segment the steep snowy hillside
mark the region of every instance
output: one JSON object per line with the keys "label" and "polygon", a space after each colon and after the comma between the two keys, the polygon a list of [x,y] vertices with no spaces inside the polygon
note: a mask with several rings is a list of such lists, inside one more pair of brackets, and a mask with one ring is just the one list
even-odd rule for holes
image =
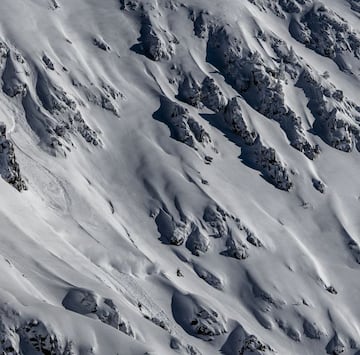
{"label": "steep snowy hillside", "polygon": [[103,0],[1,0],[0,5],[0,63],[1,83],[0,104],[0,226],[0,354],[23,355],[69,355],[186,354],[191,355],[360,354],[360,96],[360,0]]}

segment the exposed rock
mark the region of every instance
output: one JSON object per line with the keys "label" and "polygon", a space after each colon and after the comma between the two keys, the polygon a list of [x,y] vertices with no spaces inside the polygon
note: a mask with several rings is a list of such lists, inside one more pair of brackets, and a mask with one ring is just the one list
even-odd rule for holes
{"label": "exposed rock", "polygon": [[208,34],[208,27],[206,18],[208,14],[207,15],[206,11],[200,11],[197,16],[193,16],[194,28],[194,32],[197,37],[202,38],[206,38]]}
{"label": "exposed rock", "polygon": [[103,40],[99,38],[94,37],[92,41],[93,41],[93,44],[104,51],[108,51],[107,52],[111,51],[111,49],[109,45]]}
{"label": "exposed rock", "polygon": [[356,12],[360,13],[360,1],[358,0],[348,0],[349,4],[350,2],[351,8],[352,10]]}
{"label": "exposed rock", "polygon": [[281,320],[277,320],[280,330],[281,329],[292,339],[297,342],[300,342],[301,340],[301,335],[299,331],[295,329],[285,321]]}
{"label": "exposed rock", "polygon": [[304,334],[308,337],[312,339],[319,339],[324,335],[322,331],[318,328],[318,326],[315,322],[311,322],[307,320],[304,320],[303,326],[304,332]]}
{"label": "exposed rock", "polygon": [[183,327],[185,331],[192,335],[206,340],[210,340],[214,337],[219,336],[227,332],[225,319],[216,311],[199,298],[189,294],[186,295],[176,292],[173,297],[172,302],[172,309],[174,317],[178,324]]}
{"label": "exposed rock", "polygon": [[56,335],[51,332],[47,328],[43,323],[36,320],[34,320],[27,323],[20,331],[20,337],[25,339],[23,340],[29,344],[31,348],[38,352],[42,354],[57,355],[63,355],[63,345],[59,341]]}
{"label": "exposed rock", "polygon": [[131,11],[135,11],[143,7],[142,3],[136,0],[120,0],[120,9],[124,11],[125,10]]}
{"label": "exposed rock", "polygon": [[43,63],[45,64],[47,68],[53,71],[55,68],[55,67],[51,59],[45,54],[44,54],[42,58]]}
{"label": "exposed rock", "polygon": [[97,295],[93,292],[89,290],[77,288],[69,290],[62,302],[63,306],[67,309],[80,314],[90,316],[94,315],[102,322],[134,338],[136,337],[128,321],[121,316],[119,310],[112,300],[108,298],[103,298]]}
{"label": "exposed rock", "polygon": [[268,312],[273,308],[277,309],[281,309],[285,306],[286,302],[279,297],[277,297],[263,288],[253,277],[250,273],[247,273],[248,280],[252,287],[252,294],[255,299],[251,301],[256,304],[256,311]]}
{"label": "exposed rock", "polygon": [[59,8],[60,8],[60,6],[56,0],[51,0],[51,9],[55,10]]}
{"label": "exposed rock", "polygon": [[265,177],[276,187],[282,190],[289,191],[292,186],[292,182],[291,181],[287,170],[283,164],[277,156],[274,148],[265,147],[257,139],[256,149],[254,153],[255,155],[255,164],[259,166]]}
{"label": "exposed rock", "polygon": [[285,41],[284,41],[279,38],[272,35],[270,39],[271,46],[278,59],[279,65],[279,78],[286,82],[285,73],[289,74],[290,78],[294,80],[298,77],[301,72],[304,65],[303,61],[297,55],[292,47],[288,47]]}
{"label": "exposed rock", "polygon": [[190,235],[188,237],[186,243],[186,247],[195,255],[200,257],[200,253],[206,253],[209,247],[210,243],[209,238],[201,232],[197,226],[193,224],[192,227],[192,231]]}
{"label": "exposed rock", "polygon": [[161,209],[155,219],[159,233],[160,233],[160,239],[163,243],[170,244],[178,246],[184,243],[184,242],[192,233],[192,227],[190,223],[180,222],[176,222],[168,213]]}
{"label": "exposed rock", "polygon": [[243,341],[243,343],[239,352],[240,355],[246,354],[248,352],[256,354],[260,354],[266,351],[267,347],[261,342],[258,339],[255,335],[248,335]]}
{"label": "exposed rock", "polygon": [[249,129],[249,124],[245,120],[243,116],[240,104],[239,98],[235,97],[230,100],[225,109],[224,117],[225,121],[229,126],[232,130],[234,132],[241,137],[245,144],[249,145],[253,145],[258,135],[255,131]]}
{"label": "exposed rock", "polygon": [[348,246],[353,256],[355,261],[359,264],[360,264],[360,247],[358,243],[353,239],[351,238],[348,243]]}
{"label": "exposed rock", "polygon": [[311,0],[254,0],[247,0],[251,3],[257,6],[260,10],[265,11],[269,10],[277,16],[281,18],[285,18],[287,14],[295,14],[300,13],[303,5],[311,4]]}
{"label": "exposed rock", "polygon": [[216,83],[215,80],[207,76],[202,82],[201,91],[201,101],[206,107],[215,112],[219,112],[224,110],[224,109],[227,104],[227,99],[224,95],[220,88]]}
{"label": "exposed rock", "polygon": [[337,355],[341,354],[345,352],[345,347],[344,343],[337,333],[335,333],[335,334],[326,347],[327,353],[333,355]]}
{"label": "exposed rock", "polygon": [[17,163],[13,144],[6,136],[6,125],[0,121],[0,172],[3,179],[7,182],[13,186],[19,191],[26,190],[27,188],[25,183],[21,175],[20,170],[19,164]]}
{"label": "exposed rock", "polygon": [[328,292],[335,295],[339,293],[337,291],[333,286],[329,285],[331,286],[327,286],[326,289]]}
{"label": "exposed rock", "polygon": [[27,70],[25,66],[25,62],[21,55],[13,51],[9,51],[6,61],[6,65],[2,76],[3,84],[3,90],[8,96],[13,97],[18,96],[23,97],[26,95],[27,91],[26,77],[28,74]]}
{"label": "exposed rock", "polygon": [[285,18],[285,15],[282,9],[276,1],[266,0],[247,0],[251,3],[255,5],[261,10],[267,12],[267,10],[269,10],[275,14],[277,16],[281,18]]}
{"label": "exposed rock", "polygon": [[256,237],[252,231],[251,231],[246,227],[244,227],[245,230],[247,235],[247,239],[246,240],[251,244],[256,247],[263,247],[263,243],[261,242],[259,238]]}
{"label": "exposed rock", "polygon": [[300,22],[294,19],[290,25],[290,32],[294,38],[303,43],[321,55],[332,58],[339,66],[343,70],[348,69],[342,66],[343,62],[339,56],[348,51],[352,52],[355,57],[359,59],[360,53],[360,39],[358,35],[348,24],[345,19],[340,17],[333,11],[328,9],[322,4],[318,4],[310,8],[310,10],[302,16]]}
{"label": "exposed rock", "polygon": [[224,211],[218,206],[214,207],[212,206],[208,206],[205,210],[203,216],[203,220],[207,223],[210,228],[210,234],[212,237],[219,238],[224,237],[228,235],[228,227],[226,223],[226,216]]}
{"label": "exposed rock", "polygon": [[314,179],[312,180],[314,188],[320,192],[320,193],[324,193],[325,191],[325,184],[321,181],[317,179]]}
{"label": "exposed rock", "polygon": [[231,257],[239,260],[243,260],[247,258],[248,258],[249,254],[248,253],[247,246],[240,241],[236,240],[231,235],[226,242],[227,249],[220,254]]}
{"label": "exposed rock", "polygon": [[104,109],[111,112],[116,116],[119,117],[119,111],[117,103],[119,99],[125,100],[125,96],[119,91],[113,87],[107,84],[103,83],[101,89],[97,87],[92,87],[90,88],[79,82],[75,79],[73,79],[73,85],[78,88],[82,89],[86,97],[87,101]]}
{"label": "exposed rock", "polygon": [[209,134],[205,130],[190,114],[188,109],[173,102],[167,99],[163,98],[161,101],[161,107],[154,115],[155,118],[166,123],[170,129],[172,137],[177,140],[188,145],[189,146],[195,148],[196,146],[196,142],[204,144],[209,143],[211,140]]}
{"label": "exposed rock", "polygon": [[38,354],[55,355],[74,355],[71,342],[62,340],[51,328],[47,326],[41,321],[35,319],[28,321],[21,321],[16,313],[11,319],[8,319],[6,324],[0,319],[0,353],[6,355]]}
{"label": "exposed rock", "polygon": [[262,355],[271,353],[273,351],[270,347],[259,340],[257,336],[250,334],[239,324],[238,324],[229,336],[227,340],[221,349],[221,353],[225,355],[231,355],[235,354],[244,355]]}
{"label": "exposed rock", "polygon": [[177,97],[180,100],[192,106],[197,107],[201,107],[201,95],[202,93],[200,84],[190,75],[186,75],[179,85],[179,89]]}
{"label": "exposed rock", "polygon": [[187,344],[186,345],[181,342],[178,338],[174,337],[172,337],[170,341],[170,348],[176,351],[181,351],[182,354],[193,355],[201,355],[201,354],[198,349],[197,350],[194,346]]}
{"label": "exposed rock", "polygon": [[[173,35],[163,28],[154,25],[151,20],[148,16],[144,15],[142,20],[142,24],[140,34],[140,46],[138,46],[141,53],[148,57],[150,59],[154,61],[166,60],[170,60],[175,53],[175,46],[178,42],[176,38]],[[136,47],[133,49],[136,50]]]}
{"label": "exposed rock", "polygon": [[211,272],[203,267],[199,264],[194,264],[193,266],[194,270],[198,276],[211,286],[219,290],[222,290],[224,286],[222,280]]}
{"label": "exposed rock", "polygon": [[238,98],[233,98],[226,107],[224,117],[225,121],[229,126],[241,139],[244,147],[243,152],[243,157],[245,162],[263,173],[264,177],[276,187],[280,189],[288,191],[293,186],[286,168],[277,156],[274,148],[267,147],[262,143],[259,135],[254,131],[250,129],[248,124],[245,120],[242,113],[240,103]]}
{"label": "exposed rock", "polygon": [[14,326],[7,326],[3,323],[5,322],[0,321],[0,353],[6,355],[21,355],[20,348],[20,339],[19,335],[16,331],[16,327]]}
{"label": "exposed rock", "polygon": [[4,41],[0,40],[0,64],[1,64],[5,61],[8,56],[10,50],[8,46]]}
{"label": "exposed rock", "polygon": [[51,83],[47,77],[40,73],[39,72],[36,88],[37,93],[45,109],[54,117],[56,117],[56,122],[54,130],[57,136],[64,139],[64,141],[70,142],[71,140],[67,133],[75,132],[79,132],[86,142],[90,143],[96,146],[100,145],[101,143],[97,133],[87,124],[78,108],[77,102],[63,89],[60,87]]}
{"label": "exposed rock", "polygon": [[214,28],[209,34],[207,50],[207,58],[209,62],[217,67],[224,76],[227,82],[235,88],[245,99],[250,106],[265,116],[278,122],[286,134],[292,146],[302,152],[312,160],[316,155],[315,148],[311,146],[306,137],[300,118],[285,103],[284,94],[279,73],[279,68],[273,69],[266,65],[263,59],[258,52],[252,52],[242,40],[232,36],[223,28]]}
{"label": "exposed rock", "polygon": [[337,149],[347,152],[351,152],[355,146],[360,151],[360,133],[359,124],[357,121],[360,117],[360,107],[343,96],[343,93],[338,90],[330,83],[326,79],[322,78],[309,70],[305,69],[297,82],[297,86],[301,87],[304,91],[309,100],[308,106],[315,118],[314,127],[314,131],[328,144]]}

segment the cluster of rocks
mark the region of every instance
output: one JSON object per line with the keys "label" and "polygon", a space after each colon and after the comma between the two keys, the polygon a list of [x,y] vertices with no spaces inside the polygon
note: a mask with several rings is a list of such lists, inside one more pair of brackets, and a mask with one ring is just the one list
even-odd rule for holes
{"label": "cluster of rocks", "polygon": [[[26,118],[30,126],[38,136],[41,142],[47,146],[56,149],[65,145],[69,151],[70,149],[65,143],[72,143],[69,134],[77,132],[88,142],[96,146],[101,143],[96,132],[87,124],[77,106],[77,102],[67,93],[60,87],[52,83],[46,73],[37,68],[36,76],[37,80],[35,89],[36,95],[28,88],[27,80],[30,75],[30,67],[20,53],[15,50],[10,50],[8,46],[2,42],[3,56],[5,60],[5,66],[2,74],[3,84],[3,92],[12,98],[20,98]],[[42,59],[45,65],[50,69],[54,70],[54,65],[48,56],[44,55]],[[37,103],[39,99],[41,106]]]}
{"label": "cluster of rocks", "polygon": [[218,112],[222,112],[225,108],[228,102],[226,97],[221,90],[213,78],[206,76],[202,83],[201,90],[201,102],[208,108],[216,113]]}
{"label": "cluster of rocks", "polygon": [[56,9],[60,8],[60,6],[58,2],[56,1],[58,0],[51,0],[50,3],[50,7],[52,10],[56,10]]}
{"label": "cluster of rocks", "polygon": [[346,349],[343,341],[336,332],[335,334],[328,344],[327,345],[326,349],[328,354],[335,355],[339,355],[345,352]]}
{"label": "cluster of rocks", "polygon": [[102,39],[97,37],[94,37],[92,40],[93,44],[100,49],[104,51],[109,52],[111,51],[111,47]]}
{"label": "cluster of rocks", "polygon": [[180,352],[189,355],[202,355],[199,350],[192,345],[186,344],[185,344],[177,338],[176,337],[172,337],[170,341],[170,348],[178,352]]}
{"label": "cluster of rocks", "polygon": [[3,179],[10,184],[19,191],[26,190],[27,188],[26,184],[21,175],[20,170],[19,164],[17,163],[13,143],[6,137],[6,125],[0,121],[0,173]]}
{"label": "cluster of rocks", "polygon": [[209,27],[208,25],[209,21],[208,17],[209,13],[206,11],[201,11],[197,13],[193,10],[192,11],[191,9],[189,18],[193,21],[194,27],[194,34],[199,38],[205,39],[208,35],[208,31]]}
{"label": "cluster of rocks", "polygon": [[191,233],[191,224],[183,221],[178,221],[180,222],[175,221],[173,217],[168,213],[161,208],[155,219],[155,222],[157,226],[158,230],[160,234],[160,239],[163,243],[178,246],[182,245],[187,238]]}
{"label": "cluster of rocks", "polygon": [[[219,315],[216,311],[212,310],[208,310],[203,308],[198,311],[195,315],[191,321],[191,325],[194,329],[195,333],[201,337],[211,337],[220,335],[226,332],[226,328],[219,323]],[[220,327],[217,326],[220,324]]]}
{"label": "cluster of rocks", "polygon": [[337,89],[323,78],[308,69],[304,69],[296,85],[301,87],[304,91],[309,100],[308,106],[312,113],[315,119],[314,126],[314,131],[328,144],[337,149],[347,152],[351,152],[355,146],[360,151],[360,133],[358,121],[360,118],[360,107],[345,97],[342,91]]}
{"label": "cluster of rocks", "polygon": [[120,9],[124,11],[126,10],[131,11],[136,11],[142,4],[138,2],[140,1],[134,0],[120,0]]}
{"label": "cluster of rocks", "polygon": [[[261,171],[266,178],[278,188],[285,190],[289,190],[292,185],[289,175],[284,165],[277,157],[273,148],[269,148],[264,145],[257,133],[249,128],[249,124],[243,117],[239,98],[235,97],[229,101],[227,99],[213,79],[206,77],[201,86],[190,76],[186,76],[179,86],[179,91],[178,98],[192,106],[199,107],[203,104],[215,112],[222,112],[225,121],[232,131],[241,137],[242,145],[246,145],[246,159],[249,164]],[[172,133],[175,138],[193,147],[195,144],[190,131],[186,126],[188,110],[178,105],[173,105]],[[301,124],[296,115],[290,116],[294,121],[288,123],[289,131],[295,127],[294,131],[300,134],[293,138],[293,145],[298,149],[303,151],[310,158],[314,158],[317,150],[310,145],[302,134]],[[273,104],[269,102],[269,106]],[[298,122],[298,126],[294,123]],[[266,113],[264,108],[263,113]]]}
{"label": "cluster of rocks", "polygon": [[210,244],[210,241],[207,235],[201,232],[197,226],[193,223],[191,232],[187,239],[186,243],[186,247],[196,256],[200,256],[202,254],[207,252],[209,248]]}
{"label": "cluster of rocks", "polygon": [[259,135],[256,131],[249,128],[249,123],[246,119],[242,113],[241,105],[240,102],[240,98],[234,96],[229,102],[225,109],[224,114],[224,119],[227,124],[232,131],[241,138],[245,145],[253,146]]}
{"label": "cluster of rocks", "polygon": [[20,322],[18,315],[14,315],[13,319],[6,323],[2,320],[0,320],[0,353],[8,355],[21,355],[25,353],[35,353],[53,355],[74,355],[75,353],[71,342],[62,340],[48,327],[42,322],[35,319],[28,321]]}
{"label": "cluster of rocks", "polygon": [[42,60],[45,65],[48,69],[53,71],[55,70],[55,66],[52,60],[45,54],[42,56]]}
{"label": "cluster of rocks", "polygon": [[190,75],[186,75],[183,80],[179,83],[177,99],[186,103],[192,106],[199,108],[202,106],[201,103],[201,87],[197,81]]}
{"label": "cluster of rocks", "polygon": [[303,323],[303,329],[305,336],[306,336],[311,339],[320,339],[324,334],[320,329],[316,322],[312,322],[306,319],[305,319]]}
{"label": "cluster of rocks", "polygon": [[281,319],[277,319],[277,323],[279,327],[288,337],[297,342],[300,342],[301,340],[301,335],[299,331],[293,327],[290,323],[286,321]]}
{"label": "cluster of rocks", "polygon": [[320,180],[318,179],[314,179],[312,180],[314,188],[320,192],[320,193],[324,193],[326,188],[325,184]]}
{"label": "cluster of rocks", "polygon": [[251,307],[255,308],[258,311],[269,312],[273,308],[279,310],[283,308],[287,304],[284,300],[268,291],[263,288],[249,271],[247,274],[247,279],[248,283],[251,287],[252,302]]}
{"label": "cluster of rocks", "polygon": [[261,341],[256,335],[252,334],[245,330],[241,324],[237,323],[237,324],[228,337],[225,343],[221,349],[221,353],[225,355],[239,354],[240,355],[261,355],[270,354],[275,351],[269,346]]}
{"label": "cluster of rocks", "polygon": [[358,0],[348,0],[349,4],[350,2],[351,8],[352,10],[356,12],[360,13],[360,1]]}
{"label": "cluster of rocks", "polygon": [[[250,229],[242,224],[239,219],[232,216],[219,207],[207,206],[203,215],[203,222],[195,222],[188,220],[184,215],[183,220],[178,221],[171,215],[161,208],[155,218],[155,222],[160,235],[160,239],[163,243],[172,245],[179,246],[185,243],[186,248],[196,256],[200,256],[209,251],[210,247],[210,237],[223,239],[225,250],[219,254],[241,260],[245,259],[249,256],[247,243],[252,246],[257,247],[263,247],[262,243],[254,234]],[[209,284],[214,287],[219,289],[223,286],[221,280],[210,271],[197,264],[194,264],[194,271]]]}
{"label": "cluster of rocks", "polygon": [[[241,223],[240,219],[230,215],[218,206],[214,207],[209,205],[205,210],[203,215],[203,219],[208,230],[208,234],[216,238],[222,238],[226,239],[226,250],[221,254],[223,255],[232,257],[238,259],[246,259],[248,256],[248,248],[245,243],[246,241],[253,246],[258,247],[263,247],[262,243],[249,228]],[[239,231],[241,235],[239,237]]]}
{"label": "cluster of rocks", "polygon": [[6,59],[7,59],[9,52],[10,51],[8,46],[4,41],[0,40],[0,64],[3,64]]}
{"label": "cluster of rocks", "polygon": [[292,15],[301,13],[302,12],[313,4],[313,0],[247,0],[251,3],[255,5],[259,9],[266,12],[269,10],[277,16],[283,19],[285,19],[288,14]]}
{"label": "cluster of rocks", "polygon": [[98,146],[101,142],[96,132],[87,124],[82,115],[75,100],[64,90],[60,87],[52,84],[45,76],[39,74],[36,90],[44,108],[50,113],[51,117],[56,117],[53,128],[49,128],[50,131],[55,133],[56,137],[52,141],[52,146],[55,147],[63,144],[61,140],[71,142],[68,133],[73,132],[79,132],[86,142],[93,144],[94,146]]}
{"label": "cluster of rocks", "polygon": [[[285,103],[280,66],[273,69],[266,65],[259,53],[249,50],[243,41],[229,34],[225,28],[214,27],[210,32],[207,47],[207,58],[209,62],[217,67],[223,75],[227,82],[231,85],[244,97],[248,104],[260,113],[270,119],[277,121],[287,136],[292,146],[305,154],[309,158],[313,160],[317,153],[316,150],[308,141],[305,135],[300,118]],[[287,60],[291,61],[291,53],[289,53]]]}
{"label": "cluster of rocks", "polygon": [[79,81],[73,78],[72,81],[73,86],[80,89],[84,94],[88,102],[92,104],[100,107],[110,112],[116,116],[116,117],[120,117],[118,103],[119,100],[125,100],[125,95],[115,88],[105,83],[102,83],[101,88],[95,87],[91,83],[91,89]]}
{"label": "cluster of rocks", "polygon": [[143,54],[153,61],[170,60],[175,53],[175,47],[178,41],[174,35],[173,35],[167,30],[154,24],[149,16],[143,15],[140,33],[140,45],[134,47],[134,49],[139,50]]}
{"label": "cluster of rocks", "polygon": [[193,148],[197,147],[196,146],[196,142],[203,144],[211,143],[211,139],[209,135],[205,130],[191,115],[188,109],[176,103],[162,97],[161,102],[161,106],[159,110],[153,116],[166,123],[170,129],[172,137],[177,140],[188,145]]}
{"label": "cluster of rocks", "polygon": [[277,155],[274,148],[265,146],[258,137],[252,145],[248,147],[244,147],[243,151],[244,155],[244,160],[248,165],[252,166],[261,172],[264,178],[273,185],[280,190],[289,191],[293,184],[290,178],[288,170],[284,164]]}
{"label": "cluster of rocks", "polygon": [[195,255],[200,257],[200,253],[204,253],[208,250],[210,243],[209,238],[203,233],[200,230],[196,224],[192,222],[186,221],[175,221],[174,218],[162,209],[161,209],[155,219],[158,230],[160,234],[160,240],[164,243],[179,246],[183,244],[186,240],[185,246]]}
{"label": "cluster of rocks", "polygon": [[302,71],[304,64],[302,59],[297,55],[292,47],[288,47],[285,41],[271,34],[268,39],[264,39],[269,41],[272,48],[276,57],[273,59],[278,63],[279,69],[279,78],[283,81],[287,82],[284,74],[288,74],[292,80],[296,79]]}
{"label": "cluster of rocks", "polygon": [[215,238],[220,238],[228,236],[228,226],[226,222],[227,218],[228,218],[229,214],[224,211],[223,209],[218,206],[207,206],[204,211],[203,216],[203,221],[207,224],[208,230],[209,235]]}
{"label": "cluster of rocks", "polygon": [[248,352],[253,354],[256,355],[260,355],[264,353],[265,351],[269,349],[269,347],[264,344],[254,335],[247,335],[242,341],[240,346],[239,355],[244,355],[248,353]]}
{"label": "cluster of rocks", "polygon": [[360,58],[360,40],[359,36],[348,24],[344,18],[342,18],[333,11],[327,8],[322,4],[317,4],[310,8],[310,10],[302,16],[300,21],[293,19],[290,25],[290,32],[294,38],[318,53],[324,56],[332,58],[339,65],[340,69],[347,69],[342,66],[343,62],[337,57],[346,52],[352,52],[356,58]]}
{"label": "cluster of rocks", "polygon": [[[315,119],[314,127],[314,132],[320,136],[326,143],[337,149],[347,152],[352,151],[355,146],[359,151],[359,131],[360,107],[356,104],[344,96],[342,90],[338,90],[335,86],[328,81],[328,74],[319,75],[294,54],[293,50],[287,48],[283,41],[279,40],[273,38],[272,47],[285,67],[285,71],[290,74],[291,78],[296,80],[296,86],[301,88],[309,100],[308,106],[312,113]],[[320,153],[319,145],[315,145],[314,149],[308,151],[307,155],[311,158]],[[323,190],[323,184],[315,184],[320,187],[319,191]],[[305,143],[304,147],[309,147]]]}
{"label": "cluster of rocks", "polygon": [[177,98],[182,101],[188,104],[197,108],[201,108],[204,106],[215,112],[222,112],[227,104],[227,99],[213,78],[206,76],[200,85],[191,75],[186,75],[179,85]]}
{"label": "cluster of rocks", "polygon": [[193,266],[193,268],[196,274],[208,284],[213,287],[219,290],[222,290],[224,286],[222,280],[212,272],[205,268],[199,264],[195,263]]}
{"label": "cluster of rocks", "polygon": [[63,345],[62,343],[55,333],[54,333],[47,328],[44,323],[36,320],[33,320],[28,322],[21,328],[20,333],[20,339],[26,342],[35,350],[42,354],[57,355],[72,355],[73,353],[72,347],[71,343],[67,342]]}
{"label": "cluster of rocks", "polygon": [[178,324],[183,327],[185,331],[192,335],[205,340],[209,340],[227,333],[226,321],[224,317],[204,300],[191,294],[183,294],[179,292],[176,292],[173,297],[172,302],[172,308],[174,317]]}
{"label": "cluster of rocks", "polygon": [[108,298],[103,298],[97,295],[93,292],[89,290],[77,288],[70,289],[64,298],[62,303],[65,308],[71,311],[94,318],[94,316],[102,322],[122,332],[131,337],[135,338],[135,334],[129,322],[121,316],[119,310],[113,301]]}
{"label": "cluster of rocks", "polygon": [[23,98],[27,94],[27,90],[26,77],[29,76],[29,70],[27,64],[22,56],[18,53],[14,51],[9,50],[7,55],[6,64],[2,75],[3,85],[2,90],[10,97],[17,97]]}
{"label": "cluster of rocks", "polygon": [[350,251],[353,256],[354,260],[359,264],[360,264],[360,247],[359,245],[354,239],[350,238],[350,239],[348,242],[348,247]]}
{"label": "cluster of rocks", "polygon": [[[292,36],[297,40],[323,56],[332,58],[338,65],[341,70],[348,70],[349,68],[345,67],[340,55],[350,52],[359,60],[360,54],[360,38],[358,33],[350,27],[346,20],[333,11],[327,8],[324,4],[308,0],[247,0],[251,3],[257,6],[260,10],[265,11],[269,10],[279,17],[284,18],[289,14],[298,16],[291,16],[289,31]],[[348,0],[352,9],[357,12],[360,12],[360,5],[358,0]]]}
{"label": "cluster of rocks", "polygon": [[249,254],[248,253],[248,247],[240,240],[238,240],[231,235],[230,235],[226,241],[226,245],[227,249],[221,253],[224,255],[240,260],[243,260],[247,258],[248,258]]}

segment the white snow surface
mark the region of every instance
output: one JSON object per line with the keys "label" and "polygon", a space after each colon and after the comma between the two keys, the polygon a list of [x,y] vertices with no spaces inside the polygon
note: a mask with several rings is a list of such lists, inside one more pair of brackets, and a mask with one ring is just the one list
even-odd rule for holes
{"label": "white snow surface", "polygon": [[[88,354],[107,355],[148,354],[247,354],[360,354],[360,154],[356,147],[356,133],[351,133],[350,152],[335,145],[315,123],[320,100],[312,111],[308,92],[298,81],[305,67],[319,80],[325,71],[326,83],[341,91],[348,101],[360,105],[360,49],[348,48],[334,57],[324,56],[309,44],[299,42],[290,32],[291,23],[321,6],[318,1],[244,0],[98,0],[1,0],[0,5],[0,40],[8,49],[1,59],[0,121],[5,123],[27,190],[17,191],[5,178],[0,180],[0,354]],[[267,92],[241,91],[232,80],[242,80],[242,72],[230,72],[210,50],[226,53],[225,46],[258,52],[265,66],[277,72],[284,64],[271,47],[271,37],[278,38],[299,57],[300,65],[295,79],[285,70],[283,78],[270,79],[282,86],[284,102],[301,120],[304,138],[320,151],[313,160],[292,145],[288,134],[272,116],[252,102],[266,102]],[[220,104],[237,96],[243,118],[241,129],[257,132],[262,143],[247,146],[235,131],[223,119],[223,103],[218,110],[196,101],[193,105],[178,93],[185,76],[200,84],[206,76],[213,78],[223,94]],[[332,16],[339,16],[360,39],[359,1],[322,0]],[[267,169],[252,158],[261,145],[275,149],[277,160],[286,171],[292,186],[276,185]],[[360,113],[341,100],[338,117],[356,126]],[[279,4],[297,3],[301,13],[284,12]],[[197,37],[194,25],[200,14],[203,18],[203,34]],[[213,41],[219,27],[227,33],[217,44]],[[45,336],[37,343],[26,329]],[[337,126],[334,133],[345,134],[347,129]],[[270,10],[276,5],[282,14]],[[232,35],[238,42],[226,42]],[[267,38],[259,39],[259,30]],[[326,105],[337,104],[331,98]],[[70,128],[62,128],[70,120]],[[56,337],[55,345],[48,342]]]}

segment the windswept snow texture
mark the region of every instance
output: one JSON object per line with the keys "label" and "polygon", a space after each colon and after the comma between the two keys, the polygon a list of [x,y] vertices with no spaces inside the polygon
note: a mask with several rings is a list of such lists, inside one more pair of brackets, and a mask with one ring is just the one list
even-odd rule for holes
{"label": "windswept snow texture", "polygon": [[134,354],[233,355],[360,354],[360,4],[360,0],[26,0],[0,0],[0,16],[0,355],[130,355]]}

